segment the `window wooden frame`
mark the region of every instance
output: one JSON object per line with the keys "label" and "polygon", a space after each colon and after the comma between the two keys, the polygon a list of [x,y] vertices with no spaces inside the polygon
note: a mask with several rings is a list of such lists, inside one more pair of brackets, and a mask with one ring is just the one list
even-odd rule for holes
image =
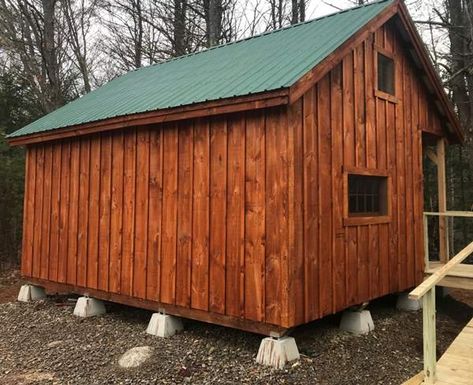
{"label": "window wooden frame", "polygon": [[[344,195],[343,214],[343,226],[353,226],[377,224],[387,223],[391,222],[391,188],[392,184],[390,172],[386,169],[375,169],[344,166],[343,169],[343,191]],[[370,215],[366,216],[358,215],[350,215],[349,210],[349,189],[348,180],[349,175],[372,176],[386,178],[386,213],[379,215]]]}
{"label": "window wooden frame", "polygon": [[[396,55],[391,52],[389,52],[385,49],[375,44],[373,49],[374,55],[373,59],[374,69],[374,85],[375,83],[374,92],[375,96],[381,99],[387,100],[392,103],[398,103],[398,98],[395,96],[398,91],[396,85],[396,75],[397,59]],[[379,82],[378,75],[378,55],[380,54],[392,60],[393,60],[393,74],[394,90],[394,94],[390,94],[378,89]]]}

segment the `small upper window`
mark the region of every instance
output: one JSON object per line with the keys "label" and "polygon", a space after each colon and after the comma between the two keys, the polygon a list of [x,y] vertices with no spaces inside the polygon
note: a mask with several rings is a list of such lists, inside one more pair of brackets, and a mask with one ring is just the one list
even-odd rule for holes
{"label": "small upper window", "polygon": [[350,174],[348,176],[348,192],[349,194],[348,201],[349,216],[378,216],[387,215],[387,177],[381,176],[374,176]]}
{"label": "small upper window", "polygon": [[378,90],[386,93],[391,95],[395,94],[394,67],[394,60],[391,58],[378,52],[377,72],[378,74]]}

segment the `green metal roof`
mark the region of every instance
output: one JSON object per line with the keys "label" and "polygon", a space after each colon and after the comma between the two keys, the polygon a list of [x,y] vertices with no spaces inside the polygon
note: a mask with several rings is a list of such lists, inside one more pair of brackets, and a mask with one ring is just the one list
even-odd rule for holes
{"label": "green metal roof", "polygon": [[367,23],[391,4],[395,0],[383,0],[285,28],[181,57],[130,72],[111,81],[105,85],[75,100],[11,134],[9,137],[17,137],[122,116],[232,97],[247,95],[289,87],[341,45]]}

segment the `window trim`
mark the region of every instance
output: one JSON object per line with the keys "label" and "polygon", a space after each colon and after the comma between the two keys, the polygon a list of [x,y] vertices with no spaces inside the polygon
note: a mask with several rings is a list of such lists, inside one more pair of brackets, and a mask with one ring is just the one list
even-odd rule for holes
{"label": "window trim", "polygon": [[[392,215],[391,212],[391,194],[392,180],[391,173],[386,169],[377,169],[357,167],[343,166],[343,192],[344,196],[343,209],[343,226],[353,226],[377,224],[390,223]],[[386,214],[373,216],[362,216],[358,215],[354,216],[350,216],[349,211],[349,195],[348,176],[351,174],[366,176],[371,176],[386,177]]]}
{"label": "window trim", "polygon": [[[396,97],[397,89],[396,85],[397,63],[397,57],[395,53],[389,52],[381,46],[374,44],[374,50],[373,48],[374,56],[373,60],[374,62],[374,95],[379,98],[388,101],[392,103],[398,103],[399,99]],[[378,54],[381,54],[393,60],[394,68],[394,95],[390,94],[378,89],[378,83],[379,85],[378,76]]]}

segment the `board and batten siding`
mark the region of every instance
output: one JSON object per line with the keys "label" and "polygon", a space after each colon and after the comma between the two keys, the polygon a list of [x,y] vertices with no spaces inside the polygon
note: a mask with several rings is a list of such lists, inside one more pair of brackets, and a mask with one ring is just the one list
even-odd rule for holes
{"label": "board and batten siding", "polygon": [[[294,216],[295,237],[296,243],[290,260],[296,276],[294,293],[298,294],[290,300],[296,301],[296,324],[310,321],[380,296],[405,290],[415,286],[422,281],[424,268],[423,231],[422,219],[423,205],[422,132],[442,135],[441,122],[425,87],[413,64],[405,54],[405,47],[393,27],[385,25],[354,49],[320,81],[289,109],[289,126],[294,128],[295,147],[294,158],[296,180],[294,192],[296,212]],[[390,220],[382,223],[347,225],[344,221],[347,192],[343,176],[344,170],[359,170],[385,171],[390,178],[388,197]],[[376,96],[375,49],[393,54],[396,64],[395,82],[396,98],[385,98]]]}
{"label": "board and batten siding", "polygon": [[164,124],[157,126],[102,133],[91,136],[28,146],[27,161],[25,220],[22,272],[25,276],[35,278],[193,309],[277,325],[290,325],[289,313],[281,304],[286,295],[289,242],[288,126],[285,107]]}
{"label": "board and batten siding", "polygon": [[[441,132],[438,117],[394,29],[386,25],[358,46],[293,105],[115,131],[27,146],[25,211],[22,272],[25,277],[58,283],[81,292],[111,293],[115,301],[137,299],[136,305],[156,303],[156,308],[188,309],[185,316],[220,323],[248,329],[240,320],[287,328],[307,322],[386,294],[401,291],[414,286],[422,279],[423,265],[422,215],[423,203],[422,178],[422,131]],[[389,201],[391,217],[386,223],[346,225],[344,207],[347,192],[344,182],[344,170],[354,167],[389,171],[391,182]],[[396,56],[396,101],[375,97],[374,44]]]}

